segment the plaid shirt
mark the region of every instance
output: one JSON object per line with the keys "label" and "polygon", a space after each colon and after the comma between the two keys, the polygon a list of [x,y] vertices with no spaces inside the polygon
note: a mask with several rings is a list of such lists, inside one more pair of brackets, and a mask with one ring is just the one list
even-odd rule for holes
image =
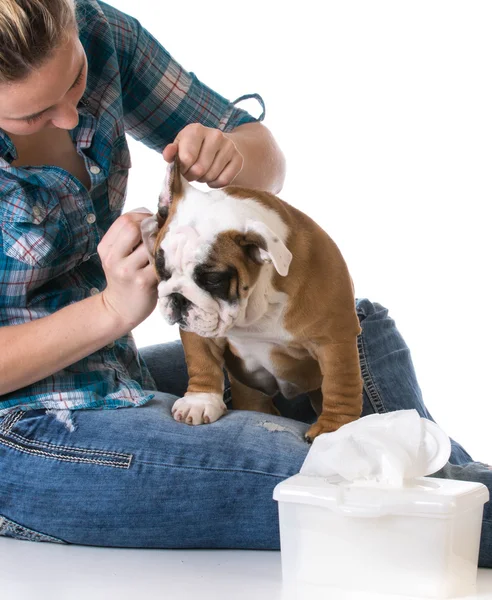
{"label": "plaid shirt", "polygon": [[[189,123],[196,122],[226,131],[255,119],[204,85],[191,73],[186,72],[136,20],[101,2],[94,0],[77,0],[77,13],[80,39],[87,55],[89,65],[87,87],[79,108],[79,124],[70,134],[79,153],[83,157],[91,179],[90,193],[72,174],[57,166],[15,167],[11,164],[16,158],[16,150],[7,134],[0,129],[0,327],[32,321],[48,315],[68,305],[100,292],[107,285],[96,246],[110,226],[121,213],[125,198],[130,158],[125,132],[159,152]],[[147,391],[157,389],[137,350],[130,333],[74,364],[36,383],[0,397],[0,417],[14,409],[62,409],[113,408],[141,405],[153,397]]]}

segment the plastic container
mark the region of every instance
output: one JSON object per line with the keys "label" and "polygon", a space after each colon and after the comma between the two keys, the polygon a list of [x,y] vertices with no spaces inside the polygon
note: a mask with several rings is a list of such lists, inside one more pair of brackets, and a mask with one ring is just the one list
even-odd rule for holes
{"label": "plastic container", "polygon": [[329,479],[296,475],[278,484],[274,491],[274,499],[278,501],[279,509],[282,567],[285,597],[307,599],[336,597],[327,593],[336,589],[429,598],[446,598],[473,593],[476,585],[478,554],[484,503],[489,499],[489,491],[483,484],[432,478],[418,478],[405,488],[384,488],[375,484],[352,484],[337,478]]}

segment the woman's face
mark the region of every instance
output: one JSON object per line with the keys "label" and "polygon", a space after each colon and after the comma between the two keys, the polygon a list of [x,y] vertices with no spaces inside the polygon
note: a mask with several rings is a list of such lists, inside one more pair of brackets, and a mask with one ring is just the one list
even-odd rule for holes
{"label": "woman's face", "polygon": [[12,135],[30,135],[46,128],[74,129],[79,120],[77,106],[85,90],[87,78],[87,61],[85,53],[75,31],[67,43],[57,49],[50,59],[25,79],[18,82],[0,84],[0,128]]}

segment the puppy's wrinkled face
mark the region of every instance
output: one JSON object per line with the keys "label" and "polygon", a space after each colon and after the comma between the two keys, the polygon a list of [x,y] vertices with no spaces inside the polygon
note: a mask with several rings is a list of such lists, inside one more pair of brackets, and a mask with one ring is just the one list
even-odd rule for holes
{"label": "puppy's wrinkled face", "polygon": [[[270,282],[275,269],[282,276],[287,275],[292,256],[284,243],[287,236],[287,228],[276,212],[263,206],[252,198],[238,198],[224,190],[216,190],[206,193],[191,186],[179,173],[179,160],[169,167],[159,202],[158,214],[142,222],[142,235],[159,280],[158,290],[160,310],[168,322],[204,337],[222,337],[233,325],[251,323],[265,307],[263,291],[256,294],[252,307],[248,307],[248,301],[259,281]],[[257,302],[256,296],[264,301]]]}
{"label": "puppy's wrinkled face", "polygon": [[178,323],[181,328],[204,337],[222,337],[245,313],[249,295],[259,276],[261,265],[255,258],[256,244],[262,242],[256,234],[247,235],[232,230],[219,233],[214,241],[210,244],[201,245],[199,235],[190,226],[167,233],[155,255],[155,267],[161,281],[158,288],[160,310],[169,324]]}

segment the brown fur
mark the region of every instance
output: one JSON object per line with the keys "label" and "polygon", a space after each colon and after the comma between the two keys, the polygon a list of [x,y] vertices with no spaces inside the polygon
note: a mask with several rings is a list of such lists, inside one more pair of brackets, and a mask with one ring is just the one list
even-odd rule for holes
{"label": "brown fur", "polygon": [[[345,262],[337,246],[324,230],[305,214],[270,194],[237,187],[229,187],[224,191],[239,198],[251,198],[278,212],[290,231],[286,244],[294,255],[287,278],[275,274],[273,284],[276,289],[287,294],[291,301],[284,318],[284,326],[293,336],[295,341],[280,347],[272,352],[271,358],[275,366],[276,376],[292,383],[296,392],[311,392],[313,405],[319,416],[318,421],[308,430],[306,437],[310,441],[321,433],[334,430],[360,417],[362,406],[362,385],[356,339],[360,331],[355,305],[353,285]],[[196,339],[191,346],[190,338],[198,335],[183,332],[182,337],[187,353],[187,362],[191,367],[189,391],[219,390],[222,381],[220,371],[212,367],[211,354],[205,350],[212,343],[219,343],[223,348],[223,354],[220,358],[220,370],[224,362],[233,382],[232,389],[235,406],[273,413],[271,399],[256,388],[235,348],[224,340],[203,340],[199,350]],[[232,264],[238,269],[239,277],[238,294],[242,297],[258,277],[260,268],[245,259],[238,241],[239,232],[229,231],[218,236],[210,262],[220,269]],[[199,363],[200,377],[194,377],[192,373]]]}
{"label": "brown fur", "polygon": [[266,413],[267,414],[279,415],[280,414],[274,405],[270,396],[265,394],[260,391],[243,384],[232,375],[230,371],[228,371],[228,375],[231,387],[232,406],[234,410],[248,410]]}
{"label": "brown fur", "polygon": [[222,338],[213,339],[211,338],[203,338],[193,333],[180,330],[188,371],[189,381],[187,393],[204,392],[213,393],[217,392],[222,393],[224,390],[224,375],[223,371],[224,361],[224,352],[226,344],[226,340]]}
{"label": "brown fur", "polygon": [[[179,202],[183,196],[183,187],[180,174],[180,164],[179,159],[177,156],[173,165],[171,188],[172,201],[166,211],[166,215],[165,220],[161,215],[160,220],[160,228],[153,244],[151,255],[154,256],[159,248],[161,243],[167,232],[170,223],[177,209]],[[159,206],[159,215],[161,211],[161,206]]]}
{"label": "brown fur", "polygon": [[221,233],[215,242],[211,252],[208,257],[210,265],[213,266],[213,270],[220,271],[225,270],[229,265],[233,265],[237,270],[240,279],[233,278],[231,285],[236,284],[235,297],[240,298],[246,297],[250,287],[256,283],[260,270],[260,265],[255,263],[247,262],[244,259],[244,248],[248,245],[262,243],[258,236],[254,233],[245,235],[235,230],[230,230]]}
{"label": "brown fur", "polygon": [[[286,294],[290,300],[284,317],[283,326],[293,337],[293,341],[279,346],[271,353],[276,378],[292,383],[292,395],[303,392],[309,392],[319,420],[307,431],[306,438],[310,441],[321,433],[335,430],[360,416],[362,407],[362,385],[356,338],[361,332],[356,312],[353,285],[344,260],[337,246],[324,230],[305,214],[271,194],[229,185],[224,191],[229,195],[245,199],[251,198],[278,213],[288,228],[289,234],[286,243],[293,256],[288,275],[284,278],[275,272],[272,283],[277,290]],[[197,334],[180,330],[189,371],[189,384],[187,393],[202,392],[222,393],[223,389],[223,369],[225,365],[230,376],[234,407],[277,414],[270,398],[265,392],[275,394],[277,389],[266,390],[253,380],[236,348],[225,339],[200,338]],[[261,267],[255,253],[258,247],[265,249],[263,237],[253,234],[243,234],[236,231],[226,231],[219,235],[209,256],[210,267],[218,272],[234,265],[239,276],[232,278],[229,291],[232,298],[244,298],[258,279]],[[147,242],[153,254],[157,252],[183,194],[179,173],[179,165],[175,165],[172,184],[172,199],[165,223],[160,223],[156,237]]]}
{"label": "brown fur", "polygon": [[354,289],[346,264],[337,246],[324,230],[305,214],[267,192],[258,192],[231,186],[226,192],[240,198],[253,198],[278,213],[289,228],[288,246],[294,254],[287,278],[275,274],[273,284],[276,289],[287,294],[292,300],[284,318],[284,326],[294,336],[295,342],[273,351],[271,357],[276,369],[276,376],[292,383],[301,391],[314,392],[313,405],[316,409],[316,391],[321,390],[323,400],[321,412],[317,423],[310,428],[307,434],[309,440],[323,432],[336,430],[342,425],[359,418],[362,410],[362,384],[356,339],[361,330],[355,308]]}

